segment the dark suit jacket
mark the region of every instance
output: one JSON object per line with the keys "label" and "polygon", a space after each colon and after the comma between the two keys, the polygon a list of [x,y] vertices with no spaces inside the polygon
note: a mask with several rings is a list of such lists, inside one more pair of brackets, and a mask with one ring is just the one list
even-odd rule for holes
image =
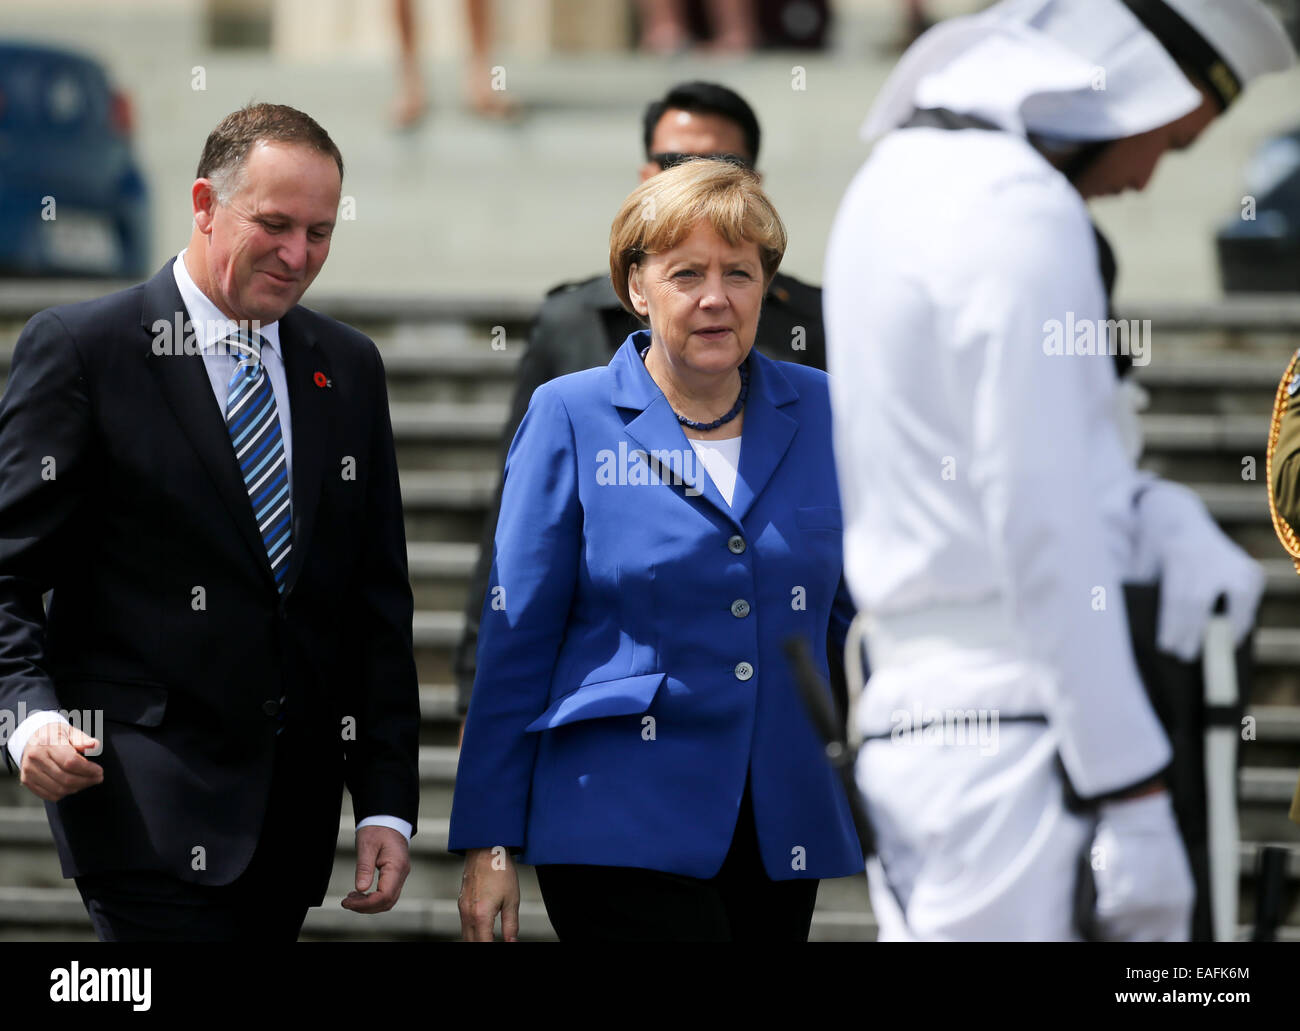
{"label": "dark suit jacket", "polygon": [[[506,454],[537,387],[561,375],[606,365],[630,333],[645,326],[622,306],[612,286],[608,273],[581,282],[565,284],[550,290],[530,329],[528,347],[520,362],[511,409],[501,443],[498,467],[503,467]],[[765,296],[754,347],[771,358],[826,369],[820,288],[777,272]],[[483,528],[479,557],[473,572],[465,612],[465,629],[454,659],[460,712],[467,712],[475,675],[479,621],[487,588],[501,495],[500,483]],[[842,655],[831,656],[831,677],[843,710]]]}
{"label": "dark suit jacket", "polygon": [[[296,864],[285,872],[286,889],[318,904],[328,882],[345,782],[358,818],[382,813],[416,821],[418,696],[401,503],[382,363],[373,343],[355,330],[298,306],[279,322],[292,419],[293,538],[286,590],[278,596],[224,421],[199,354],[155,354],[158,328],[186,318],[170,263],[147,283],[101,299],[43,311],[28,323],[18,341],[0,415],[0,705],[8,709],[89,709],[103,712],[103,783],[46,806],[65,877],[115,869],[160,870],[199,884],[228,884],[244,870],[260,838],[275,753],[278,700],[285,697],[283,748],[290,748],[289,788],[299,803],[291,825],[275,832],[296,844]],[[53,590],[47,617],[41,593]]]}

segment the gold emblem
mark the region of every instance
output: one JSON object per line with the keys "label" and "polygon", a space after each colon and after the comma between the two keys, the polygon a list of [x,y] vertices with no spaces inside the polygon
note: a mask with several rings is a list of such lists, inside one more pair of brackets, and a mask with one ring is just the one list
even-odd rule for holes
{"label": "gold emblem", "polygon": [[1225,100],[1225,106],[1235,101],[1240,92],[1240,84],[1236,76],[1222,61],[1213,64],[1208,71],[1208,77],[1215,88]]}
{"label": "gold emblem", "polygon": [[1300,573],[1300,539],[1289,523],[1278,513],[1275,501],[1272,471],[1274,454],[1281,432],[1282,422],[1287,411],[1292,391],[1292,385],[1300,375],[1300,351],[1296,352],[1286,369],[1277,388],[1266,450],[1266,480],[1270,513],[1275,531],[1283,546],[1292,559],[1298,573]]}

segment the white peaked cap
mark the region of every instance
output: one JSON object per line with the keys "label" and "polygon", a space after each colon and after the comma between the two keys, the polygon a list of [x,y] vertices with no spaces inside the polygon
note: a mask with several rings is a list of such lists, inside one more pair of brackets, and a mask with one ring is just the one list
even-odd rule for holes
{"label": "white peaked cap", "polygon": [[1296,53],[1287,32],[1276,16],[1259,0],[1163,0],[1163,4],[1189,25],[1214,49],[1236,76],[1240,90],[1262,75],[1287,70],[1296,63]]}
{"label": "white peaked cap", "polygon": [[[986,119],[1011,132],[1082,141],[1114,139],[1146,132],[1186,115],[1200,105],[1203,97],[1179,68],[1178,60],[1197,66],[1180,45],[1199,32],[1207,53],[1228,68],[1212,70],[1227,100],[1258,75],[1289,68],[1296,57],[1281,23],[1256,0],[1004,0],[981,13],[943,21],[921,37],[904,55],[882,89],[861,131],[871,141],[903,123],[916,108],[941,108]],[[1155,8],[1162,31],[1170,20],[1180,27],[1175,57],[1129,6],[1150,18],[1147,9]]]}

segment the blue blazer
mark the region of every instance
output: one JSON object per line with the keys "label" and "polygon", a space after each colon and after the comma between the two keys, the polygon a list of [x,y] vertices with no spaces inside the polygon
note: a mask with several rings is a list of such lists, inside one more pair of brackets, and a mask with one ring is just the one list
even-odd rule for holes
{"label": "blue blazer", "polygon": [[827,627],[841,644],[853,611],[842,577],[841,525],[826,374],[752,352],[738,477],[731,507],[723,500],[639,356],[649,332],[631,334],[607,366],[561,377],[538,387],[508,453],[492,575],[481,621],[476,677],[456,779],[449,843],[451,851],[498,846],[522,850],[522,862],[641,867],[707,879],[718,873],[729,848],[748,774],[763,865],[774,880],[838,877],[861,872],[863,861],[844,794],[804,711],[781,644],[792,634],[805,637],[825,678]]}

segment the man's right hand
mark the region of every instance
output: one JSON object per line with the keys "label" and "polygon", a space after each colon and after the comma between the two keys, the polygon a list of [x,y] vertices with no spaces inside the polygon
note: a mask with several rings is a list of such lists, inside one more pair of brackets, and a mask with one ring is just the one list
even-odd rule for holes
{"label": "man's right hand", "polygon": [[100,742],[64,721],[46,723],[37,729],[24,745],[20,770],[20,782],[43,801],[56,802],[72,794],[103,782],[103,767],[85,758],[83,752],[100,748]]}
{"label": "man's right hand", "polygon": [[503,938],[507,941],[518,941],[520,895],[517,872],[512,857],[504,847],[471,849],[467,851],[458,905],[462,928],[462,940],[473,942],[493,942],[497,913],[501,915]]}

